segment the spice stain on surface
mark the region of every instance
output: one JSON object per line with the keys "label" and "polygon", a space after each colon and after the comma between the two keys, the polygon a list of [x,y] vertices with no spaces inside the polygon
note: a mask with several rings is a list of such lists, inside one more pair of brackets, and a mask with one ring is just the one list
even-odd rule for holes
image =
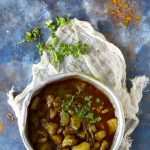
{"label": "spice stain on surface", "polygon": [[135,4],[134,1],[124,0],[110,0],[109,5],[108,12],[110,16],[110,18],[112,18],[114,22],[123,27],[126,28],[130,26],[131,26],[135,25],[134,26],[140,22],[141,18],[141,14],[139,6],[140,5],[136,2]]}
{"label": "spice stain on surface", "polygon": [[132,0],[134,1],[126,0],[108,0],[104,2],[103,0],[98,0],[98,1],[100,5],[104,5],[104,6],[107,11],[105,11],[109,19],[115,24],[121,27],[126,28],[135,26],[139,24],[142,18],[141,10],[140,9],[140,5],[139,1]]}
{"label": "spice stain on surface", "polygon": [[3,123],[0,123],[0,133],[2,133],[5,127]]}

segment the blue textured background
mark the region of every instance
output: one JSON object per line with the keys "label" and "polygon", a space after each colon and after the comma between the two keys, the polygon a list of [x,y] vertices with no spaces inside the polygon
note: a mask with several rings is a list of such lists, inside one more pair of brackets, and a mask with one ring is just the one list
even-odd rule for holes
{"label": "blue textured background", "polygon": [[[25,32],[31,29],[35,26],[41,26],[45,20],[59,16],[62,16],[71,13],[73,17],[91,22],[95,29],[101,32],[105,35],[107,39],[117,45],[122,51],[125,57],[127,64],[127,83],[130,88],[129,79],[134,77],[137,75],[144,75],[150,76],[150,7],[150,0],[142,0],[140,5],[142,12],[142,20],[138,28],[139,29],[130,29],[116,28],[112,23],[107,17],[106,15],[101,13],[105,9],[103,5],[100,5],[97,0],[29,0],[1,0],[0,3],[0,121],[5,125],[5,129],[0,135],[0,150],[23,150],[25,149],[20,137],[18,129],[17,123],[14,123],[7,118],[7,113],[9,112],[13,113],[13,111],[7,103],[7,96],[6,94],[14,84],[16,91],[21,92],[32,79],[31,70],[32,64],[38,62],[39,58],[37,50],[33,44],[27,44],[17,45],[17,42],[21,40],[24,36]],[[132,136],[133,140],[132,150],[150,150],[150,92],[149,90],[150,86],[145,89],[143,98],[140,104],[140,110],[138,114],[140,121],[139,125]]]}

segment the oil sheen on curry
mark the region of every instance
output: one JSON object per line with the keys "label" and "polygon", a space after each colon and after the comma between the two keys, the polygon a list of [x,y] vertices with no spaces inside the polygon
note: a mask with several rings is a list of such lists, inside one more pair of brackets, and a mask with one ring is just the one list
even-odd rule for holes
{"label": "oil sheen on curry", "polygon": [[39,94],[33,97],[28,110],[28,136],[31,144],[34,150],[109,150],[112,144],[113,139],[117,128],[117,119],[115,116],[115,111],[112,105],[106,95],[91,84],[78,79],[72,78],[74,79],[68,79],[50,84],[43,88]]}

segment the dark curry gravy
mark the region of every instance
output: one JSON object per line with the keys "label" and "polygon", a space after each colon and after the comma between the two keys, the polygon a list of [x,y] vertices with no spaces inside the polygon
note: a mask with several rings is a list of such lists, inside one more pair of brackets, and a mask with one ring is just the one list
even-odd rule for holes
{"label": "dark curry gravy", "polygon": [[88,83],[78,79],[68,79],[63,81],[59,81],[48,85],[41,90],[39,94],[33,97],[28,109],[28,136],[31,144],[34,150],[109,150],[111,146],[117,127],[117,119],[115,116],[114,108],[105,94],[92,85]]}

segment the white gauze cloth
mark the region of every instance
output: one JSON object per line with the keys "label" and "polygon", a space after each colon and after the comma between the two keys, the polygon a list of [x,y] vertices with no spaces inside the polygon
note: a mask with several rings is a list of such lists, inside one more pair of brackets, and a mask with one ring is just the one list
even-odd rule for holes
{"label": "white gauze cloth", "polygon": [[[76,35],[78,35],[79,40],[88,43],[89,47],[89,52],[79,59],[75,59],[71,56],[67,56],[64,60],[60,65],[60,70],[55,69],[55,68],[51,62],[51,57],[50,53],[44,52],[41,58],[41,61],[37,64],[33,64],[32,69],[33,80],[24,90],[23,92],[15,97],[13,96],[14,92],[13,88],[9,91],[8,96],[9,99],[8,102],[11,106],[15,112],[16,116],[18,119],[18,125],[20,130],[22,124],[21,120],[22,116],[22,104],[25,98],[30,91],[44,81],[49,78],[49,77],[59,73],[70,72],[82,72],[90,74],[98,78],[115,93],[119,100],[121,101],[125,116],[125,132],[123,140],[119,150],[127,150],[131,147],[132,141],[130,137],[131,134],[135,129],[139,122],[138,117],[137,119],[136,114],[139,110],[138,104],[142,97],[142,92],[150,80],[146,76],[136,77],[131,80],[132,84],[132,89],[131,87],[130,94],[127,90],[126,83],[126,64],[123,56],[120,50],[114,45],[106,40],[104,36],[100,33],[94,30],[92,26],[87,22],[74,19],[74,25],[70,24],[62,28],[58,28],[56,35],[59,37],[61,42],[70,43],[76,43]],[[47,42],[48,44],[51,40],[51,37]],[[75,34],[74,28],[76,29],[77,33]]]}

